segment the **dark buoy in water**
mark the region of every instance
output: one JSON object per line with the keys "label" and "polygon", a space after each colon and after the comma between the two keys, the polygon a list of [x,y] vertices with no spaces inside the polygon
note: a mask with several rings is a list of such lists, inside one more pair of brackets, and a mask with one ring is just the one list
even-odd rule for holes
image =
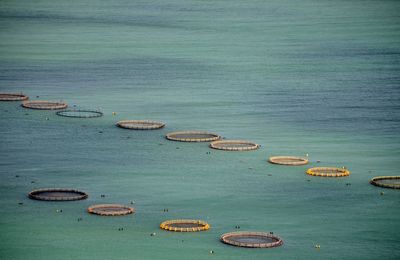
{"label": "dark buoy in water", "polygon": [[151,236],[155,236],[157,234],[154,232],[149,235]]}

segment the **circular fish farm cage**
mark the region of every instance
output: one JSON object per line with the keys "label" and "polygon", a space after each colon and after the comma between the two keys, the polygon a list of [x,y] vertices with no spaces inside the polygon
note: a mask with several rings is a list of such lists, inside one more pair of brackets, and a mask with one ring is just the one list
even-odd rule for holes
{"label": "circular fish farm cage", "polygon": [[240,247],[257,248],[269,248],[281,246],[283,244],[283,240],[277,236],[270,233],[260,232],[237,231],[239,232],[232,232],[221,235],[221,241],[227,244]]}
{"label": "circular fish farm cage", "polygon": [[50,188],[52,189],[40,189],[32,191],[28,194],[29,198],[37,200],[52,201],[69,201],[82,200],[87,198],[88,196],[89,195],[84,192],[72,189],[54,188]]}
{"label": "circular fish farm cage", "polygon": [[74,118],[94,118],[103,116],[103,113],[99,111],[93,110],[83,110],[76,109],[72,110],[65,110],[56,112],[57,115],[60,116]]}
{"label": "circular fish farm cage", "polygon": [[94,205],[89,207],[87,210],[89,213],[104,216],[119,216],[126,215],[134,213],[135,209],[131,207],[123,206],[125,205],[113,204],[101,204],[97,205]]}
{"label": "circular fish farm cage", "polygon": [[400,189],[400,176],[379,176],[371,179],[370,182],[373,185],[385,188]]}
{"label": "circular fish farm cage", "polygon": [[117,126],[122,128],[134,130],[154,130],[162,128],[166,125],[165,124],[161,122],[156,121],[144,120],[124,120],[116,123]]}
{"label": "circular fish farm cage", "polygon": [[308,164],[308,159],[302,157],[288,156],[273,156],[269,158],[268,161],[273,164],[285,165],[294,166],[304,165]]}
{"label": "circular fish farm cage", "polygon": [[217,134],[211,133],[203,131],[181,131],[177,132],[167,133],[166,137],[168,140],[184,142],[209,142],[213,141],[218,140],[222,137]]}
{"label": "circular fish farm cage", "polygon": [[220,141],[215,141],[210,144],[210,147],[214,149],[230,151],[249,151],[258,149],[260,146],[257,144],[252,142],[240,140],[224,140]]}
{"label": "circular fish farm cage", "polygon": [[350,171],[344,168],[328,167],[314,167],[316,168],[312,168],[308,169],[306,173],[309,175],[323,177],[343,177],[348,176],[350,175]]}
{"label": "circular fish farm cage", "polygon": [[32,109],[43,110],[55,110],[64,109],[68,107],[68,106],[66,103],[60,102],[46,101],[37,100],[33,101],[27,101],[22,103],[22,106],[26,108]]}
{"label": "circular fish farm cage", "polygon": [[171,220],[165,221],[160,224],[160,228],[165,230],[177,232],[195,232],[208,230],[211,226],[209,224],[201,220],[180,219],[178,220]]}
{"label": "circular fish farm cage", "polygon": [[27,100],[30,98],[27,96],[22,94],[12,93],[0,93],[0,101],[22,101]]}

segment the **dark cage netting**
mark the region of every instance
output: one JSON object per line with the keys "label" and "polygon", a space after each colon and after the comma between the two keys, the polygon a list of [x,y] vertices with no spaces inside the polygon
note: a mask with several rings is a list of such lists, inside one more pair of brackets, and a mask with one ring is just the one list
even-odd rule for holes
{"label": "dark cage netting", "polygon": [[103,116],[103,113],[99,111],[95,110],[74,109],[73,109],[69,110],[65,110],[56,112],[57,115],[60,116],[74,118],[94,118]]}
{"label": "dark cage netting", "polygon": [[232,232],[221,235],[221,241],[227,244],[240,247],[257,248],[270,248],[280,246],[283,244],[283,240],[277,236],[273,235],[272,233],[258,232],[238,231],[240,232]]}
{"label": "dark cage netting", "polygon": [[32,191],[28,194],[29,198],[37,200],[52,201],[70,201],[86,199],[89,196],[84,192],[73,189],[53,188],[49,189],[40,189]]}
{"label": "dark cage netting", "polygon": [[379,176],[371,179],[370,182],[373,185],[385,188],[400,189],[400,176]]}

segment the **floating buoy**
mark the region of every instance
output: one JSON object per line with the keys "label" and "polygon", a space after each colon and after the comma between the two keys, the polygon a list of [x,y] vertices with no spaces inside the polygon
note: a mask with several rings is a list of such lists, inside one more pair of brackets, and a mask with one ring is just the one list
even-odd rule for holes
{"label": "floating buoy", "polygon": [[320,246],[321,245],[317,244],[314,246],[316,249],[320,249]]}
{"label": "floating buoy", "polygon": [[112,115],[115,116],[116,114],[116,112],[112,112]]}

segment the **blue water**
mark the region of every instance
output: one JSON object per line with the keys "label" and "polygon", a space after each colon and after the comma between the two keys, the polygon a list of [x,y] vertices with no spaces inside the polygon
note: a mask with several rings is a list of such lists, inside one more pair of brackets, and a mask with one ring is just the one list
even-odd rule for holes
{"label": "blue water", "polygon": [[[381,175],[399,175],[400,137],[400,1],[192,1],[51,1],[1,0],[0,8],[0,92],[23,92],[33,99],[62,100],[80,108],[102,109],[104,117],[87,120],[58,117],[53,112],[27,110],[14,103],[0,103],[0,258],[7,259],[309,259],[399,259],[400,253],[400,194],[398,190],[381,189],[368,184],[370,178]],[[192,129],[213,131],[229,139],[246,139],[263,145],[258,151],[235,153],[211,150],[205,143],[194,144],[170,142],[163,138],[167,132]],[[238,224],[242,230],[272,231],[285,241],[280,248],[254,250],[231,247],[218,242],[220,235],[234,230]],[[85,201],[55,203],[28,200],[26,194],[34,188],[63,187],[80,189],[90,194]],[[171,233],[158,229],[159,222],[176,218],[202,219],[210,223],[211,229],[205,232],[185,234]],[[135,215],[111,218],[88,215],[85,210],[89,205],[101,203],[129,204],[132,200],[136,209]],[[165,129],[154,131],[131,131],[115,127],[115,122],[125,119],[143,119],[160,120],[167,124]],[[346,166],[352,173],[348,178],[333,179],[307,176],[304,171],[311,166]],[[271,165],[265,161],[272,155],[306,155],[310,156],[311,165],[298,167]]]}

